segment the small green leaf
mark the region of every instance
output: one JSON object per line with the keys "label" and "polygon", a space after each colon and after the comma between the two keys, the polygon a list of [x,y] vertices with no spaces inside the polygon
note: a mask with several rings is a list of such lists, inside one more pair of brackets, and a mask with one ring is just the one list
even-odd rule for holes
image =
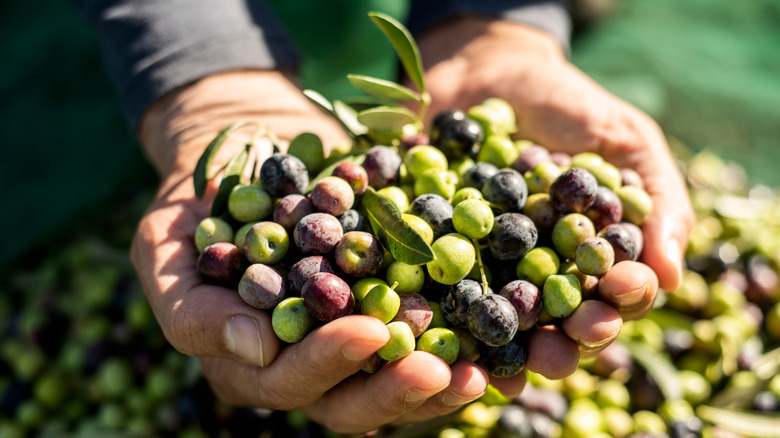
{"label": "small green leaf", "polygon": [[755,373],[758,378],[768,380],[780,372],[780,346],[762,355],[754,364],[751,370]]}
{"label": "small green leaf", "polygon": [[780,416],[775,413],[769,414],[754,412],[727,410],[729,409],[720,409],[705,405],[701,405],[696,408],[696,414],[703,420],[719,427],[745,436],[770,438],[775,437],[780,437]]}
{"label": "small green leaf", "polygon": [[662,308],[655,309],[652,309],[646,316],[646,318],[657,323],[660,327],[677,329],[691,331],[694,319],[682,313],[673,310]]}
{"label": "small green leaf", "polygon": [[245,145],[247,146],[235,154],[228,164],[216,195],[212,203],[211,212],[211,217],[218,217],[227,210],[228,199],[231,192],[234,187],[241,183],[241,179],[245,169],[251,145]]}
{"label": "small green leaf", "polygon": [[396,100],[414,100],[418,101],[422,98],[418,93],[400,84],[394,82],[362,75],[353,75],[351,74],[347,76],[352,85],[358,89],[372,96]]}
{"label": "small green leaf", "polygon": [[376,193],[370,186],[361,200],[374,233],[397,261],[411,265],[422,265],[434,259],[432,249],[422,236],[403,219],[401,211],[392,200]]}
{"label": "small green leaf", "polygon": [[[765,353],[759,358],[754,363],[750,370],[755,378],[755,381],[750,385],[728,385],[723,389],[708,400],[708,404],[713,408],[740,409],[750,405],[758,393],[766,389],[771,379],[780,372],[780,347],[775,350]],[[762,341],[758,338],[750,338],[743,345],[748,347],[747,343],[754,342],[760,346]]]}
{"label": "small green leaf", "polygon": [[648,374],[658,386],[665,399],[670,400],[682,399],[682,388],[677,375],[676,369],[667,356],[659,353],[653,350],[645,344],[632,341],[623,341],[623,343],[629,351],[633,358],[645,369]]}
{"label": "small green leaf", "polygon": [[321,171],[315,178],[311,180],[308,187],[306,191],[307,193],[311,191],[317,183],[323,178],[332,175],[334,169],[341,163],[350,161],[362,164],[366,154],[362,154],[358,155],[350,155],[331,164]]}
{"label": "small green leaf", "polygon": [[355,111],[344,104],[337,101],[331,102],[319,93],[313,90],[308,89],[303,91],[304,95],[314,102],[336,119],[342,126],[347,134],[353,138],[353,139],[363,134],[367,131],[366,127],[361,125],[357,120],[355,116]]}
{"label": "small green leaf", "polygon": [[390,99],[373,97],[374,96],[363,95],[346,98],[344,101],[345,104],[352,108],[357,112],[360,112],[372,108],[383,106],[391,106],[396,105],[396,101]]}
{"label": "small green leaf", "polygon": [[379,131],[386,131],[399,130],[405,125],[417,122],[417,116],[407,108],[388,106],[382,106],[362,111],[357,114],[357,120],[364,125],[371,129]]}
{"label": "small green leaf", "polygon": [[195,193],[197,198],[201,199],[205,192],[208,181],[212,179],[218,171],[211,169],[213,160],[219,149],[233,132],[241,127],[249,125],[257,125],[257,122],[249,120],[239,120],[220,131],[217,135],[206,148],[200,158],[195,168],[193,175]]}
{"label": "small green leaf", "polygon": [[318,92],[310,89],[305,89],[307,90],[303,90],[303,94],[307,97],[312,101],[317,104],[329,113],[333,113],[334,111],[333,107],[330,101]]}
{"label": "small green leaf", "polygon": [[364,134],[368,131],[367,127],[360,123],[357,117],[357,113],[353,108],[341,101],[335,100],[333,103],[334,113],[338,119],[347,130],[352,133],[353,137]]}
{"label": "small green leaf", "polygon": [[422,62],[418,47],[411,34],[405,26],[390,16],[377,12],[370,12],[369,15],[372,20],[387,37],[393,46],[407,74],[416,85],[422,94],[426,92],[424,79]]}

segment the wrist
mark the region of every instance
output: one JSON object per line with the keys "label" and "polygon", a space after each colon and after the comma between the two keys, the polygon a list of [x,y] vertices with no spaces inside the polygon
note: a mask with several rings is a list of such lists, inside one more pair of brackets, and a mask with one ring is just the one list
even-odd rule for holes
{"label": "wrist", "polygon": [[468,58],[478,58],[485,52],[520,53],[529,56],[551,59],[565,59],[565,52],[553,35],[529,25],[499,20],[468,16],[462,16],[442,23],[423,33],[419,38],[419,46],[424,59],[435,63],[456,56],[462,56]]}
{"label": "wrist", "polygon": [[420,53],[429,78],[428,84],[432,94],[447,105],[456,105],[462,108],[477,104],[489,97],[502,96],[511,100],[517,105],[523,98],[513,96],[524,89],[515,79],[509,84],[506,79],[508,72],[515,78],[522,77],[522,69],[531,69],[539,65],[554,65],[559,66],[567,64],[565,50],[551,34],[524,24],[473,17],[461,17],[442,24],[430,30],[419,38]]}
{"label": "wrist", "polygon": [[[292,95],[299,99],[305,99],[293,82],[292,76],[277,71],[235,71],[210,76],[176,90],[157,100],[145,113],[139,125],[139,139],[148,158],[163,178],[192,173],[196,163],[203,151],[221,129],[240,119],[264,120],[285,110],[286,104]],[[223,162],[251,138],[252,130],[238,130],[221,149],[216,162]]]}

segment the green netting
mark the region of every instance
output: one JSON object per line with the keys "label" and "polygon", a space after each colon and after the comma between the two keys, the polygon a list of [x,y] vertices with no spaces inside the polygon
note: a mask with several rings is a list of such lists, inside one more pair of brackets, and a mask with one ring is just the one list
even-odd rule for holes
{"label": "green netting", "polygon": [[314,89],[330,99],[338,98],[345,99],[359,94],[346,79],[347,73],[360,74],[394,80],[397,73],[397,64],[392,46],[381,32],[367,16],[370,11],[382,12],[403,20],[408,11],[408,0],[334,0],[326,2],[312,2],[308,0],[271,0],[274,9],[287,26],[293,38],[303,54],[301,77],[304,86]]}
{"label": "green netting", "polygon": [[127,192],[135,184],[149,186],[152,175],[122,116],[118,98],[107,79],[99,58],[93,33],[76,15],[72,3],[46,0],[31,8],[20,2],[5,2],[0,7],[0,59],[4,60],[0,73],[0,142],[3,152],[0,162],[0,178],[2,209],[0,227],[4,232],[0,252],[0,264],[31,247],[56,230],[65,230],[76,213],[99,201],[106,209],[122,184]]}
{"label": "green netting", "polygon": [[614,15],[574,41],[573,62],[612,92],[641,108],[656,118],[669,136],[675,137],[694,149],[712,149],[724,157],[744,164],[753,179],[775,186],[779,185],[780,139],[780,2],[773,0],[652,0],[623,0]]}

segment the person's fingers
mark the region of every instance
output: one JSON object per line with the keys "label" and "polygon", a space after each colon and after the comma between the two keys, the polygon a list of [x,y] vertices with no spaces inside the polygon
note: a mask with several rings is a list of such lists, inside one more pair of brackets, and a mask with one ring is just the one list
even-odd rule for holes
{"label": "person's fingers", "polygon": [[238,405],[248,405],[287,410],[309,405],[343,380],[359,371],[367,359],[387,342],[389,334],[383,323],[375,318],[358,315],[353,315],[338,319],[322,326],[305,337],[301,342],[290,345],[283,349],[272,364],[264,368],[247,366],[230,360],[206,358],[202,360],[204,373],[214,389],[226,403]]}
{"label": "person's fingers", "polygon": [[131,250],[131,258],[159,324],[171,345],[184,354],[228,357],[258,366],[270,363],[278,350],[279,342],[272,332],[268,314],[248,306],[235,291],[227,288],[204,284],[196,268],[197,252],[193,240],[193,233],[203,213],[192,196],[191,180],[185,180],[171,190],[164,200],[157,201],[140,223]]}
{"label": "person's fingers", "polygon": [[[653,200],[653,208],[642,226],[644,237],[644,248],[641,260],[653,269],[657,275],[660,287],[668,291],[676,289],[681,284],[683,265],[682,257],[687,246],[689,233],[695,219],[685,183],[675,163],[662,132],[655,122],[627,105],[618,105],[623,108],[625,123],[631,136],[635,139],[630,160],[630,166],[639,172],[644,182],[646,190]],[[610,146],[617,151],[621,150],[620,143]]]}
{"label": "person's fingers", "polygon": [[303,410],[311,419],[339,433],[361,433],[389,423],[423,405],[428,400],[446,389],[450,384],[452,375],[450,369],[444,361],[428,353],[416,351],[402,359],[388,363],[374,374],[358,374],[344,381]]}
{"label": "person's fingers", "polygon": [[658,280],[654,271],[648,266],[639,262],[623,261],[614,265],[599,281],[599,297],[618,311],[623,320],[628,321],[642,318],[652,306],[658,290]]}
{"label": "person's fingers", "polygon": [[608,304],[599,300],[587,300],[582,302],[573,314],[563,320],[562,327],[567,336],[577,343],[582,355],[590,355],[604,349],[616,339],[622,326],[622,320],[619,312]]}
{"label": "person's fingers", "polygon": [[529,338],[529,356],[526,366],[528,370],[538,373],[550,379],[560,379],[572,374],[578,366],[580,354],[576,343],[557,327],[551,325],[542,327],[534,331]]}
{"label": "person's fingers", "polygon": [[490,383],[500,392],[506,397],[511,399],[520,395],[526,383],[526,374],[525,369],[512,377],[502,377],[490,376]]}
{"label": "person's fingers", "polygon": [[452,412],[477,399],[486,392],[489,381],[489,376],[482,368],[470,361],[458,360],[450,367],[452,375],[449,386],[440,393],[428,399],[423,405],[411,412],[396,419],[394,423],[404,423],[420,421]]}

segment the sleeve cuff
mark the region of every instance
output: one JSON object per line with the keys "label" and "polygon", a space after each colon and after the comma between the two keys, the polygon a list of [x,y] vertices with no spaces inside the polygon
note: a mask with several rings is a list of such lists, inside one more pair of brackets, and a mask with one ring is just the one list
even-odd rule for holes
{"label": "sleeve cuff", "polygon": [[570,49],[571,21],[563,0],[431,0],[412,0],[408,23],[409,30],[414,34],[422,32],[439,23],[460,15],[470,15],[503,20],[532,26],[551,34],[568,54]]}
{"label": "sleeve cuff", "polygon": [[212,74],[241,69],[298,69],[301,63],[297,49],[283,27],[277,22],[269,8],[262,2],[247,2],[236,0],[158,0],[151,2],[124,0],[98,1],[81,0],[79,6],[81,14],[95,24],[99,37],[103,59],[108,73],[118,90],[128,122],[135,127],[143,113],[156,99],[177,88]]}

